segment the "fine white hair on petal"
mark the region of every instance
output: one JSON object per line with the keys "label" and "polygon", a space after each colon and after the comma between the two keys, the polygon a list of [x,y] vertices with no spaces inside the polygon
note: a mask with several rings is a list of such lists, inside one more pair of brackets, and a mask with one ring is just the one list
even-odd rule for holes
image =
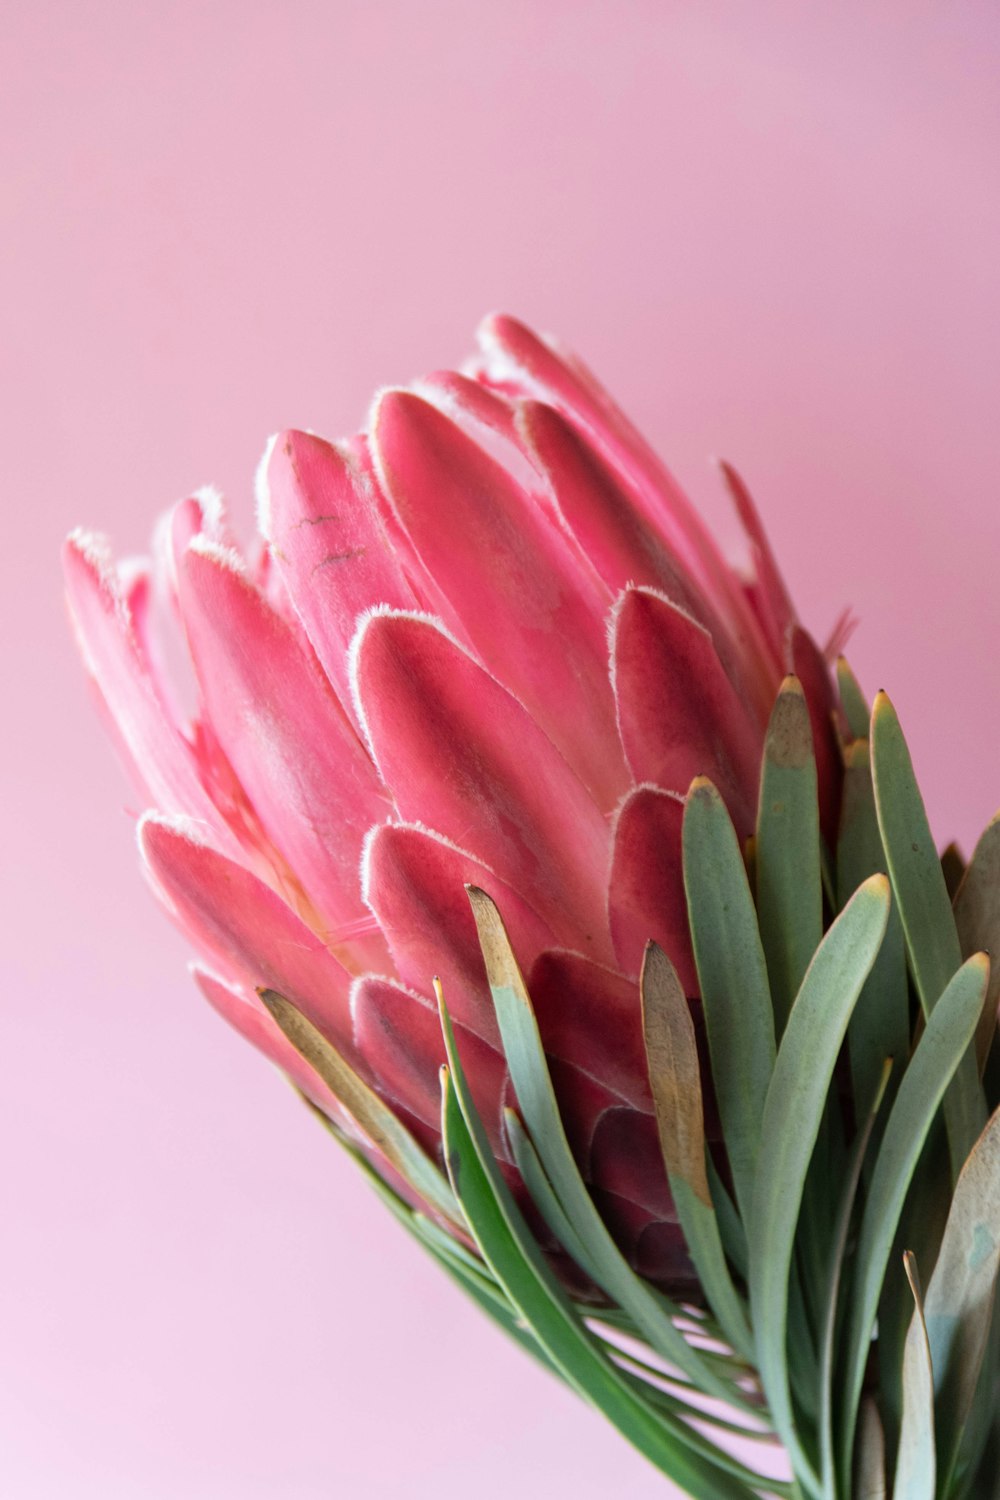
{"label": "fine white hair on petal", "polygon": [[[69,533],[67,541],[78,552],[93,571],[99,587],[111,603],[118,623],[124,635],[134,642],[134,625],[115,562],[109,537],[103,533],[78,527]],[[74,616],[74,628],[85,660],[92,674],[96,675],[96,666],[82,632],[76,625]]]}
{"label": "fine white hair on petal", "polygon": [[226,545],[200,532],[189,541],[187,550],[226,568],[241,578],[249,580],[245,561],[234,547]]}
{"label": "fine white hair on petal", "polygon": [[419,622],[435,629],[471,660],[475,660],[451,632],[440,618],[427,612],[416,610],[403,610],[384,603],[378,603],[359,613],[356,618],[355,630],[347,651],[348,677],[353,705],[370,754],[377,768],[381,771],[372,741],[361,695],[359,680],[359,663],[362,644],[368,629],[374,620],[382,617],[404,619]]}
{"label": "fine white hair on petal", "polygon": [[268,471],[274,448],[280,434],[272,434],[267,440],[263,453],[255,470],[254,487],[257,529],[268,544],[273,541],[270,491],[268,481]]}
{"label": "fine white hair on petal", "polygon": [[226,523],[225,507],[222,494],[218,487],[212,484],[207,484],[196,489],[191,497],[197,501],[201,509],[205,530],[217,536],[221,536]]}
{"label": "fine white hair on petal", "polygon": [[360,860],[360,881],[362,898],[372,911],[369,895],[371,850],[377,836],[384,830],[389,828],[415,832],[434,840],[462,858],[467,859],[491,875],[497,874],[492,866],[442,833],[417,820],[391,820],[371,826],[364,838]]}
{"label": "fine white hair on petal", "polygon": [[156,809],[149,809],[140,816],[136,826],[136,834],[142,856],[145,861],[145,853],[143,835],[147,827],[154,826],[163,828],[183,838],[188,842],[198,847],[214,847],[209,824],[205,821],[183,813],[166,813]]}
{"label": "fine white hair on petal", "polygon": [[362,985],[366,982],[383,983],[404,994],[427,1009],[432,1007],[428,997],[402,983],[397,977],[367,973],[354,977],[349,992],[349,1008],[353,1026],[356,1025],[357,1016],[356,1011],[358,994]]}
{"label": "fine white hair on petal", "polygon": [[669,799],[683,805],[685,801],[683,794],[663,787],[656,783],[649,781],[636,782],[622,794],[611,815],[612,827],[615,828],[627,804],[639,793],[652,793]]}

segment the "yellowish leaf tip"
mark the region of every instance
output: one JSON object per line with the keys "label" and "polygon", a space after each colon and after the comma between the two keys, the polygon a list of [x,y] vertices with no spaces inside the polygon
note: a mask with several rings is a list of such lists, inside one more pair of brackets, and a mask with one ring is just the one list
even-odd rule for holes
{"label": "yellowish leaf tip", "polygon": [[689,797],[702,793],[716,794],[716,789],[709,777],[702,775],[698,775],[693,778],[690,784],[688,791]]}
{"label": "yellowish leaf tip", "polygon": [[783,680],[779,691],[781,695],[795,695],[800,697],[804,697],[804,691],[800,679],[794,674],[788,674]]}

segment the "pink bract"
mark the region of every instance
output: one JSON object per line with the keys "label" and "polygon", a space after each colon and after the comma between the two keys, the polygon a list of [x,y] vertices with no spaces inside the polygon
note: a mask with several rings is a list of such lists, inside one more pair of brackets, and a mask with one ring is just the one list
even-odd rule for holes
{"label": "pink bract", "polygon": [[[511,1094],[464,885],[484,887],[499,905],[527,976],[573,1151],[603,1215],[637,1271],[672,1289],[693,1285],[662,1164],[643,1054],[637,977],[647,938],[668,951],[698,1011],[680,864],[682,800],[694,775],[708,775],[721,791],[741,836],[752,832],[766,719],[783,675],[797,671],[809,696],[826,822],[836,817],[838,764],[826,663],[798,622],[749,494],[732,470],[724,471],[749,543],[750,576],[731,567],[670,475],[581,363],[507,316],[487,319],[466,373],[443,372],[377,396],[366,433],[337,444],[291,430],[270,441],[257,478],[261,541],[244,557],[214,494],[185,499],[160,521],[150,562],[116,568],[100,538],[74,533],[65,550],[70,605],[82,654],[149,811],[138,822],[143,864],[155,890],[200,954],[196,976],[209,1002],[350,1132],[336,1101],[284,1038],[255,994],[258,986],[279,990],[318,1027],[433,1155],[440,1152],[438,1069],[445,1057],[430,980],[440,974],[474,1094],[511,1184],[519,1187],[502,1119]],[[188,717],[164,663],[164,627],[178,626],[194,668],[198,710]]]}

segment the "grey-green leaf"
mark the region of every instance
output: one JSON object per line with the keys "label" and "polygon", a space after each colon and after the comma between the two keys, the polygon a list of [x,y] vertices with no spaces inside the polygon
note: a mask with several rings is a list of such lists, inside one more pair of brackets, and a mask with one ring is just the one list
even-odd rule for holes
{"label": "grey-green leaf", "polygon": [[842,1425],[844,1444],[840,1473],[848,1473],[855,1418],[877,1308],[894,1237],[909,1186],[932,1123],[949,1084],[975,1032],[988,981],[989,962],[982,953],[968,960],[950,982],[934,1011],[906,1069],[891,1110],[870,1181],[854,1261],[853,1291],[845,1334],[846,1346],[842,1377],[843,1402]]}
{"label": "grey-green leaf", "polygon": [[976,1391],[992,1320],[1000,1258],[1000,1109],[991,1118],[969,1156],[956,1186],[938,1258],[924,1301],[924,1315],[934,1374],[939,1473],[947,1486]]}
{"label": "grey-green leaf", "polygon": [[791,1402],[786,1350],[789,1284],[793,1247],[807,1171],[820,1126],[836,1060],[852,1010],[884,937],[890,901],[887,878],[876,874],[863,885],[831,927],[814,956],[788,1020],[764,1107],[759,1165],[749,1225],[751,1313],[758,1349],[758,1365],[776,1428],[789,1451],[798,1475],[814,1494],[820,1494],[819,1476],[799,1437]]}
{"label": "grey-green leaf", "polygon": [[903,1366],[903,1412],[893,1500],[934,1500],[936,1481],[933,1382],[930,1348],[923,1316],[919,1283],[914,1257],[907,1251],[904,1258],[906,1272],[914,1299],[915,1309],[905,1347]]}
{"label": "grey-green leaf", "polygon": [[736,833],[720,795],[706,778],[696,778],[689,790],[683,823],[683,861],[689,920],[704,1010],[715,1089],[738,1208],[745,1222],[750,1211],[759,1147],[761,1118],[775,1057],[774,1021],[765,960],[754,905]]}

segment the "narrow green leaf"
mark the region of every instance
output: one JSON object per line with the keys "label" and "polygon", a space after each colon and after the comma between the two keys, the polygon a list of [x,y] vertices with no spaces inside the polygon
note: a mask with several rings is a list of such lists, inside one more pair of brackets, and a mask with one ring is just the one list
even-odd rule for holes
{"label": "narrow green leaf", "polygon": [[759,1148],[761,1118],[775,1057],[774,1021],[765,960],[752,898],[734,828],[719,793],[706,778],[696,778],[689,791],[683,821],[683,864],[689,919],[705,1017],[714,1085],[737,1202],[744,1223],[749,1215]]}
{"label": "narrow green leaf", "polygon": [[842,655],[837,658],[836,669],[837,683],[843,709],[851,735],[856,739],[866,739],[869,733],[870,711],[867,702],[855,676],[845,657]]}
{"label": "narrow green leaf", "polygon": [[[871,734],[872,769],[879,822],[894,894],[902,922],[910,964],[925,1017],[930,1015],[947,983],[962,962],[961,946],[945,881],[898,718],[886,693],[879,694],[874,705]],[[963,1060],[944,1103],[954,1181],[987,1116],[973,1051]]]}
{"label": "narrow green leaf", "polygon": [[719,1175],[710,1151],[706,1155],[706,1167],[709,1186],[723,1244],[727,1257],[742,1278],[746,1279],[748,1267],[748,1252],[745,1231],[737,1210],[727,1189]]}
{"label": "narrow green leaf", "polygon": [[713,1394],[756,1415],[740,1391],[715,1374],[710,1363],[690,1345],[672,1321],[678,1310],[664,1297],[635,1275],[611,1236],[589,1194],[573,1157],[558,1109],[539,1032],[528,994],[499,912],[488,895],[476,887],[468,889],[509,1070],[525,1124],[560,1205],[581,1242],[594,1278],[611,1299],[624,1309],[656,1352],[695,1381],[708,1394]]}
{"label": "narrow green leaf", "polygon": [[876,1119],[885,1097],[892,1068],[892,1058],[886,1058],[873,1098],[860,1120],[842,1189],[831,1254],[825,1301],[825,1313],[821,1347],[820,1449],[824,1500],[837,1500],[833,1421],[834,1412],[833,1383],[838,1315],[840,1310],[840,1288],[845,1252],[863,1164]]}
{"label": "narrow green leaf", "polygon": [[[896,902],[892,904],[884,942],[848,1026],[848,1041],[854,1099],[858,1117],[865,1111],[877,1088],[885,1058],[892,1057],[899,1063],[890,1079],[888,1099],[892,1100],[910,1050],[909,1000],[903,931]],[[837,860],[837,907],[841,910],[858,886],[872,874],[888,870],[878,822],[867,739],[858,739],[846,747]]]}
{"label": "narrow green leaf", "polygon": [[592,1281],[597,1281],[595,1269],[590,1263],[586,1248],[563,1209],[550,1183],[532,1142],[515,1111],[505,1109],[505,1121],[516,1164],[530,1195],[546,1224],[563,1248]]}
{"label": "narrow green leaf", "polygon": [[973,1148],[956,1186],[938,1259],[928,1287],[923,1309],[934,1374],[938,1465],[943,1486],[946,1491],[972,1405],[990,1332],[1000,1261],[1000,1111],[996,1111]]}
{"label": "narrow green leaf", "polygon": [[817,778],[808,705],[798,678],[786,677],[777,698],[766,735],[760,787],[756,839],[756,904],[774,1011],[776,1035],[780,1038],[793,1002],[822,935],[822,885]]}
{"label": "narrow green leaf", "polygon": [[643,1027],[650,1083],[656,1112],[661,1147],[675,1207],[701,1286],[727,1340],[734,1350],[750,1358],[753,1344],[744,1302],[735,1288],[726,1259],[706,1173],[706,1147],[699,1059],[690,1007],[676,973],[666,954],[652,941],[646,947],[640,980]]}
{"label": "narrow green leaf", "polygon": [[869,1186],[854,1262],[853,1293],[848,1318],[842,1385],[844,1403],[842,1411],[843,1449],[840,1473],[849,1473],[856,1416],[877,1308],[894,1237],[906,1195],[932,1123],[949,1084],[975,1032],[988,981],[989,965],[985,955],[974,955],[955,975],[934,1009],[901,1082],[884,1133]]}
{"label": "narrow green leaf", "polygon": [[552,1363],[575,1390],[611,1420],[628,1440],[666,1475],[693,1494],[712,1500],[747,1500],[753,1491],[722,1467],[725,1460],[697,1451],[708,1445],[683,1423],[647,1403],[592,1339],[548,1267],[498,1170],[464,1078],[446,1010],[441,1008],[450,1066],[442,1070],[443,1135],[450,1179],[484,1259]]}
{"label": "narrow green leaf", "polygon": [[890,901],[887,880],[878,874],[865,883],[833,924],[815,954],[790,1015],[775,1066],[764,1109],[759,1166],[749,1225],[751,1315],[758,1347],[758,1365],[776,1428],[788,1450],[798,1477],[815,1496],[822,1493],[818,1474],[800,1439],[792,1409],[786,1351],[789,1286],[794,1241],[806,1176],[821,1122],[836,1061],[853,1007],[884,937]]}
{"label": "narrow green leaf", "polygon": [[447,1181],[399,1119],[354,1070],[331,1043],[291,1002],[272,989],[260,989],[258,994],[286,1038],[326,1084],[365,1135],[421,1199],[453,1224],[462,1225],[461,1214]]}
{"label": "narrow green leaf", "polygon": [[934,1401],[931,1353],[921,1305],[921,1294],[915,1261],[910,1252],[905,1252],[904,1263],[914,1302],[914,1313],[905,1347],[903,1367],[903,1415],[893,1494],[893,1500],[934,1500],[936,1481],[936,1463],[934,1425]]}
{"label": "narrow green leaf", "polygon": [[[962,953],[966,957],[981,950],[1000,958],[1000,814],[989,823],[978,843],[954,898],[954,915]],[[984,1073],[991,1048],[997,1035],[997,1007],[1000,1000],[1000,960],[993,965],[987,1000],[976,1036],[976,1053],[980,1076]]]}
{"label": "narrow green leaf", "polygon": [[879,693],[873,712],[871,734],[872,768],[877,812],[894,893],[900,911],[914,977],[925,1015],[929,1015],[950,978],[960,966],[962,954],[946,885],[898,718],[886,693]]}

